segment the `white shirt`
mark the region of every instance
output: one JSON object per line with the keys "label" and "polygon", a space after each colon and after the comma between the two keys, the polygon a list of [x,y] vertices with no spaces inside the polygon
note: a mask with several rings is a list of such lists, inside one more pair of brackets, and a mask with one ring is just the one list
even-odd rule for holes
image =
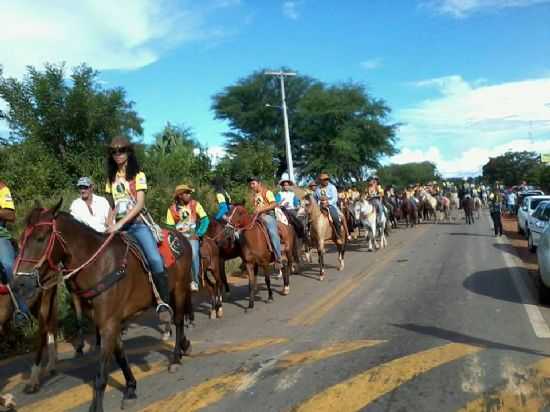
{"label": "white shirt", "polygon": [[75,199],[70,206],[70,212],[73,217],[83,223],[89,226],[95,230],[101,233],[105,232],[107,228],[107,221],[109,212],[111,208],[106,198],[92,194],[92,200],[90,208],[88,206],[85,201],[80,198]]}

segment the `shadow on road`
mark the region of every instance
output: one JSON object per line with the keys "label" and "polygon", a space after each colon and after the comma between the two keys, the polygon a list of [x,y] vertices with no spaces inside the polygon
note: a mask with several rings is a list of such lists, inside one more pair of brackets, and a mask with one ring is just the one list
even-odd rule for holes
{"label": "shadow on road", "polygon": [[494,237],[493,235],[476,233],[458,232],[450,232],[449,235],[454,236],[463,236],[482,237],[490,237],[490,238]]}
{"label": "shadow on road", "polygon": [[505,301],[516,303],[522,303],[521,299],[513,285],[513,281],[511,277],[509,269],[504,267],[502,268],[476,272],[467,277],[463,282],[463,287],[474,293],[495,299]]}
{"label": "shadow on road", "polygon": [[392,326],[424,335],[426,335],[454,342],[467,344],[482,347],[493,349],[513,351],[532,355],[543,356],[550,356],[546,353],[531,349],[530,349],[493,341],[468,335],[434,326],[428,326],[411,323],[406,323],[404,324],[391,324]]}

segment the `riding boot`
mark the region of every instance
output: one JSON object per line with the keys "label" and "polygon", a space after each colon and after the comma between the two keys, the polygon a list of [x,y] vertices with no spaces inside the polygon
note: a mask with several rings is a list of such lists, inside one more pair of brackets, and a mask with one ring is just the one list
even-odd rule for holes
{"label": "riding boot", "polygon": [[159,319],[163,323],[171,323],[173,313],[172,309],[169,305],[170,299],[170,294],[168,282],[168,275],[166,271],[160,272],[162,273],[153,274],[153,280],[158,293],[162,302],[158,304],[156,309]]}

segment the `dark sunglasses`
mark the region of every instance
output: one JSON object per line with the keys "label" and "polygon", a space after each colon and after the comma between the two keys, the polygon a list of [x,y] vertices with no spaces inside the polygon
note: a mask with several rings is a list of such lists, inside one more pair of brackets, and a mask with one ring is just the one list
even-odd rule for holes
{"label": "dark sunglasses", "polygon": [[78,189],[81,190],[88,190],[92,187],[90,186],[78,186]]}
{"label": "dark sunglasses", "polygon": [[111,155],[124,154],[129,152],[129,149],[126,147],[120,147],[118,148],[112,148],[110,149],[110,153]]}

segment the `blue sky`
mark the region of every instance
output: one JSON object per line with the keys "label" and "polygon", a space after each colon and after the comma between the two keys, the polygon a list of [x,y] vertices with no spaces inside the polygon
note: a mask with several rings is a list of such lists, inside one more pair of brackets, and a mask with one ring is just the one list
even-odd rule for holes
{"label": "blue sky", "polygon": [[22,0],[0,6],[0,22],[8,41],[0,45],[1,62],[7,75],[21,76],[25,65],[64,61],[70,66],[84,61],[101,70],[101,78],[106,87],[123,86],[144,120],[146,142],[168,122],[192,126],[198,140],[216,151],[223,143],[224,123],[215,119],[210,109],[212,95],[255,70],[285,66],[329,83],[353,80],[364,83],[373,96],[385,99],[393,110],[392,121],[404,123],[398,134],[401,153],[387,161],[399,162],[433,160],[445,175],[468,175],[477,173],[487,158],[513,148],[550,152],[550,0],[494,0],[358,1],[301,0],[293,1],[265,0],[220,0],[174,1],[133,0],[112,2],[100,0],[42,2]]}

